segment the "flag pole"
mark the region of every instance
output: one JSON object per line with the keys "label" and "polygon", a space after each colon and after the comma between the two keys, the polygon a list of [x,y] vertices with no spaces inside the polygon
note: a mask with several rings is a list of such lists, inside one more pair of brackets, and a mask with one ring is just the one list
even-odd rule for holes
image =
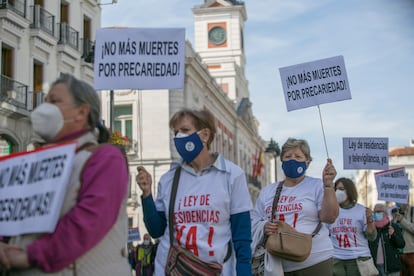
{"label": "flag pole", "polygon": [[323,136],[325,147],[326,152],[327,156],[328,159],[329,157],[328,150],[326,140],[324,129],[323,122],[322,123],[322,118],[321,114],[320,107],[321,106],[317,105],[319,113],[320,121],[322,129]]}

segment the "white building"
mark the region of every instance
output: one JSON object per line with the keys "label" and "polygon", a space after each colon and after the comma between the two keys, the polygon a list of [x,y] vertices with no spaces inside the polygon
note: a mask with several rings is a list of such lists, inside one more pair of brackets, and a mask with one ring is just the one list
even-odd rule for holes
{"label": "white building", "polygon": [[192,9],[195,23],[195,48],[188,41],[186,44],[184,89],[174,90],[130,90],[114,91],[113,101],[109,90],[102,92],[102,107],[104,121],[110,122],[110,110],[111,102],[115,102],[113,114],[114,121],[113,129],[121,132],[133,141],[127,151],[129,160],[131,181],[129,208],[130,226],[139,225],[141,235],[145,233],[142,217],[142,210],[139,206],[141,192],[135,183],[136,167],[142,163],[153,176],[153,195],[157,194],[156,187],[160,176],[168,170],[173,159],[179,158],[173,142],[173,134],[169,128],[168,122],[173,113],[184,107],[211,110],[216,119],[218,131],[211,150],[220,152],[228,159],[239,165],[245,170],[253,200],[255,199],[261,186],[270,183],[271,172],[273,168],[270,164],[271,155],[264,154],[264,170],[256,180],[251,176],[254,164],[253,156],[266,148],[267,144],[258,134],[258,123],[252,112],[248,86],[245,74],[245,54],[243,46],[244,24],[247,18],[245,6],[241,1],[208,1]]}
{"label": "white building", "polygon": [[92,43],[95,39],[95,31],[100,25],[100,19],[101,11],[97,1],[73,0],[67,1],[27,0],[0,1],[0,35],[1,57],[0,98],[0,156],[19,151],[26,150],[30,142],[31,132],[28,117],[32,109],[41,103],[50,84],[62,73],[70,73],[92,84],[93,80],[93,65],[87,62],[92,48]]}
{"label": "white building", "polygon": [[[145,231],[143,224],[139,198],[140,192],[135,183],[136,166],[142,164],[152,173],[154,180],[154,195],[156,195],[156,186],[160,176],[167,171],[173,159],[178,157],[172,139],[168,124],[169,119],[174,112],[183,107],[210,109],[216,117],[218,132],[212,150],[220,152],[228,159],[234,161],[245,170],[253,200],[257,197],[260,188],[274,180],[273,167],[270,163],[273,155],[263,154],[263,171],[257,178],[253,178],[254,156],[265,150],[267,143],[258,134],[258,122],[252,113],[252,104],[249,99],[248,81],[245,76],[244,25],[247,18],[244,2],[238,1],[199,1],[204,3],[193,8],[195,31],[195,48],[187,41],[186,48],[185,88],[178,90],[130,90],[114,91],[112,100],[110,91],[101,92],[103,117],[106,123],[110,122],[110,104],[114,103],[113,130],[118,130],[131,139],[128,154],[130,169],[130,185],[128,205],[130,227],[139,225],[142,235]],[[0,156],[29,149],[30,145],[31,130],[28,118],[32,110],[41,103],[52,82],[62,73],[70,73],[93,85],[93,47],[96,31],[100,26],[101,16],[101,8],[98,0],[10,0],[0,2],[0,43],[2,51],[1,60],[0,99]]]}

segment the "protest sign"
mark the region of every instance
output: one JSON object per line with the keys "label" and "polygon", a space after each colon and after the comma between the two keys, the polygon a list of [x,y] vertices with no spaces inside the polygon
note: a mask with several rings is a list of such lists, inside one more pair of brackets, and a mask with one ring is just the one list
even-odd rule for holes
{"label": "protest sign", "polygon": [[135,228],[129,228],[128,231],[128,242],[130,242],[137,241],[141,239],[138,227],[133,227]]}
{"label": "protest sign", "polygon": [[375,173],[375,178],[378,194],[378,199],[387,201],[405,204],[408,203],[409,187],[409,180],[404,167],[390,170],[387,170]]}
{"label": "protest sign", "polygon": [[318,60],[281,68],[279,70],[281,78],[286,105],[288,111],[299,109],[321,104],[326,103],[351,99],[351,95],[344,62],[343,55],[329,58]]}
{"label": "protest sign", "polygon": [[75,155],[76,143],[65,144],[7,156],[0,159],[0,236],[14,236],[27,233],[36,233],[53,232],[57,222],[72,169],[73,161]]}
{"label": "protest sign", "polygon": [[179,89],[184,87],[185,53],[185,28],[166,28],[162,29],[152,28],[105,28],[97,30],[96,35],[94,62],[94,87],[98,90],[127,89]]}
{"label": "protest sign", "polygon": [[343,137],[343,161],[344,169],[364,169],[385,170],[389,168],[388,161],[388,138],[373,138],[351,137]]}

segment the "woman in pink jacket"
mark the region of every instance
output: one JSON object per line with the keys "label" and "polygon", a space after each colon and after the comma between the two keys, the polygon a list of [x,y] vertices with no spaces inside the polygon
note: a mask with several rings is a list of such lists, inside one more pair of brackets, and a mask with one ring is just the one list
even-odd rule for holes
{"label": "woman in pink jacket", "polygon": [[[126,199],[128,180],[128,167],[124,156],[118,148],[109,144],[97,145],[108,141],[109,133],[100,123],[100,103],[97,93],[90,85],[69,75],[64,74],[51,85],[44,103],[38,106],[30,115],[34,133],[43,139],[46,145],[68,142],[76,142],[77,148],[70,179],[56,227],[53,233],[23,235],[11,238],[8,244],[0,241],[0,263],[3,270],[7,270],[9,275],[45,275],[49,273],[56,275],[132,275],[126,257],[127,230]],[[95,126],[99,127],[99,135],[96,135]]]}

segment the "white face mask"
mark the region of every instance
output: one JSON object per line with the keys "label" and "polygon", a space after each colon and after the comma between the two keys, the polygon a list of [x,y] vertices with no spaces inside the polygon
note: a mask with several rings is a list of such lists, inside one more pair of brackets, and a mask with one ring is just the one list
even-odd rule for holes
{"label": "white face mask", "polygon": [[347,200],[347,195],[345,191],[343,190],[337,189],[335,193],[338,203],[342,203]]}
{"label": "white face mask", "polygon": [[145,245],[149,245],[150,243],[150,241],[148,240],[144,240],[143,244]]}
{"label": "white face mask", "polygon": [[30,116],[30,118],[34,132],[37,134],[47,142],[49,142],[53,140],[62,128],[64,124],[64,119],[62,114],[60,110],[56,105],[48,103],[41,103],[38,107],[34,109]]}

